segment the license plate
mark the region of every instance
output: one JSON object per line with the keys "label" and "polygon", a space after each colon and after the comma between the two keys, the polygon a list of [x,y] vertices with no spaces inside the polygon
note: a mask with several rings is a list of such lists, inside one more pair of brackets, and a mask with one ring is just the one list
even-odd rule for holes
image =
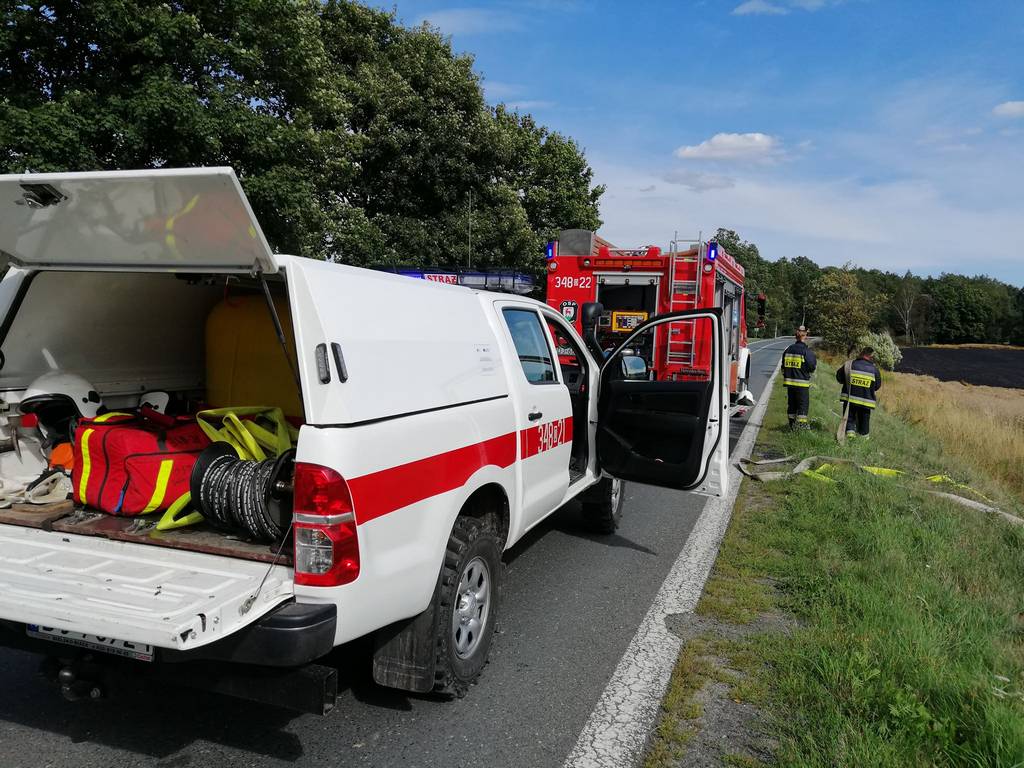
{"label": "license plate", "polygon": [[140,661],[152,662],[154,658],[154,649],[151,645],[132,642],[66,630],[29,624],[25,629],[29,636],[41,639],[53,641],[76,647],[99,651]]}

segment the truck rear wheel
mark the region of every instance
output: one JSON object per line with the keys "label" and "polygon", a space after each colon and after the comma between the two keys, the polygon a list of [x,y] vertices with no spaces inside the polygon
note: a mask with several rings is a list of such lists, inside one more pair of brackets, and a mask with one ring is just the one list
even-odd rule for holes
{"label": "truck rear wheel", "polygon": [[619,479],[606,477],[585,493],[582,502],[583,517],[589,529],[596,533],[603,534],[613,534],[621,522],[625,484]]}
{"label": "truck rear wheel", "polygon": [[475,683],[487,661],[497,616],[502,575],[501,546],[493,518],[459,517],[455,524],[449,540],[435,598],[440,609],[436,624],[436,658],[434,691],[459,697],[464,696],[470,685]]}

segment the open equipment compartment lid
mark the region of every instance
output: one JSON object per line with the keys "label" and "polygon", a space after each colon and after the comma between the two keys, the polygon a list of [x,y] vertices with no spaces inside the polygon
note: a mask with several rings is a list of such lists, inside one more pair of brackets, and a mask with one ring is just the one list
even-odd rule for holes
{"label": "open equipment compartment lid", "polygon": [[277,273],[278,265],[232,168],[205,168],[0,175],[0,247],[17,265],[35,269],[131,270],[136,271]]}

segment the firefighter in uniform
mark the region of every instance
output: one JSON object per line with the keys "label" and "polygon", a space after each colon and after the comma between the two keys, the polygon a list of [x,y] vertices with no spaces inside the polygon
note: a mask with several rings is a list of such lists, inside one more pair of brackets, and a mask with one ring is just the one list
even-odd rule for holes
{"label": "firefighter in uniform", "polygon": [[871,411],[876,407],[876,393],[881,385],[881,373],[873,361],[874,350],[870,347],[864,347],[858,358],[851,363],[850,382],[845,382],[845,366],[839,368],[836,375],[837,381],[844,385],[840,399],[847,404],[848,410],[847,430],[846,435],[850,437],[858,435],[866,438],[869,436]]}
{"label": "firefighter in uniform", "polygon": [[807,330],[802,324],[796,331],[796,341],[785,350],[783,357],[783,376],[788,395],[788,419],[791,428],[810,428],[808,415],[810,379],[816,368],[816,358],[813,352],[806,344]]}

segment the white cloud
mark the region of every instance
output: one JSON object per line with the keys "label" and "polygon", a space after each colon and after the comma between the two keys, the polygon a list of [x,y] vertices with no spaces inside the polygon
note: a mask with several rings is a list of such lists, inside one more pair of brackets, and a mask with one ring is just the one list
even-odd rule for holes
{"label": "white cloud", "polygon": [[996,106],[992,111],[994,115],[1001,117],[1015,118],[1024,117],[1024,101],[1006,101]]}
{"label": "white cloud", "polygon": [[789,14],[789,9],[772,3],[767,0],[747,0],[732,10],[732,15],[780,15]]}
{"label": "white cloud", "polygon": [[748,161],[765,162],[776,158],[781,153],[781,145],[777,138],[767,134],[756,133],[719,133],[699,144],[677,148],[673,155],[682,159],[728,161]]}
{"label": "white cloud", "polygon": [[509,82],[484,79],[483,86],[487,97],[494,100],[500,100],[521,95],[525,89],[523,85]]}
{"label": "white cloud", "polygon": [[792,8],[813,12],[830,5],[837,5],[845,0],[778,0],[774,3],[769,0],[747,0],[732,10],[732,15],[784,15],[790,13]]}
{"label": "white cloud", "polygon": [[418,23],[426,22],[437,27],[446,35],[463,35],[482,34],[519,29],[523,26],[521,16],[500,9],[478,8],[450,8],[433,11],[419,19]]}
{"label": "white cloud", "polygon": [[509,109],[520,111],[539,110],[554,107],[557,102],[545,100],[521,100],[519,101],[508,102],[504,104]]}
{"label": "white cloud", "polygon": [[735,186],[735,179],[721,175],[681,169],[674,169],[664,174],[663,179],[667,182],[685,187],[695,192],[701,192],[731,188]]}
{"label": "white cloud", "polygon": [[[986,273],[1020,284],[1024,282],[1020,259],[1024,251],[1024,223],[1015,201],[1009,199],[985,209],[949,199],[933,181],[922,179],[869,184],[854,178],[816,179],[751,177],[734,179],[734,184],[708,195],[684,185],[661,187],[656,195],[639,195],[631,192],[657,181],[657,175],[605,162],[603,157],[592,157],[597,181],[617,193],[602,198],[603,236],[626,247],[634,243],[667,242],[673,230],[713,232],[719,227],[731,228],[758,245],[763,255],[770,259],[807,255],[822,264],[840,265],[849,261],[864,267],[900,272],[909,269],[923,275],[943,272]],[[999,232],[1001,236],[987,243],[984,262],[965,261],[964,237],[977,232]]]}

